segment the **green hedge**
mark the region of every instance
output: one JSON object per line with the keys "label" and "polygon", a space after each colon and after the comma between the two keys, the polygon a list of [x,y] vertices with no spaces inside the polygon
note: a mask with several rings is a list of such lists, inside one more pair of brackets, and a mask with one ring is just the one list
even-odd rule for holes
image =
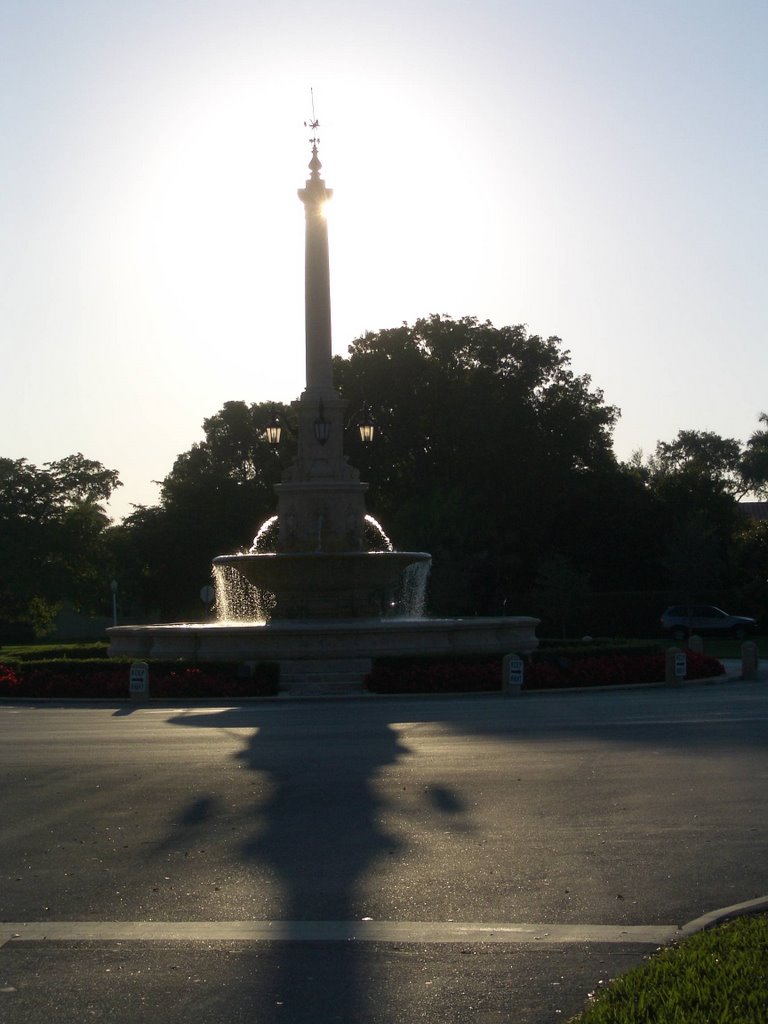
{"label": "green hedge", "polygon": [[108,643],[101,641],[89,643],[75,644],[48,644],[9,646],[0,648],[0,663],[7,664],[11,662],[68,659],[81,660],[102,659],[107,657]]}

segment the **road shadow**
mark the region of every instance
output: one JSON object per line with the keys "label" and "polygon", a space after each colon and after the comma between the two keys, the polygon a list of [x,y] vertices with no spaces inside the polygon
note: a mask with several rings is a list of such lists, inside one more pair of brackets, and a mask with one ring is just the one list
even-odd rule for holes
{"label": "road shadow", "polygon": [[[230,839],[215,829],[226,797],[198,794],[174,814],[178,830],[163,841],[164,849],[190,839],[232,845],[236,860],[253,867],[253,879],[274,878],[281,900],[261,901],[282,922],[294,922],[295,936],[262,947],[245,993],[260,1024],[314,1024],[400,1021],[402,1006],[373,1004],[373,947],[354,941],[371,909],[365,903],[366,884],[384,858],[418,856],[419,827],[449,821],[452,834],[476,828],[461,793],[432,776],[423,746],[416,757],[421,722],[454,737],[485,737],[508,745],[509,788],[521,783],[516,752],[537,748],[537,758],[551,746],[555,764],[561,748],[586,748],[583,760],[572,760],[593,803],[606,798],[609,804],[588,810],[579,799],[564,807],[559,795],[564,783],[544,765],[528,769],[526,786],[508,797],[507,808],[520,807],[527,819],[546,831],[551,823],[584,830],[582,818],[626,831],[625,816],[633,814],[610,800],[643,802],[643,788],[659,778],[651,765],[642,777],[620,776],[616,788],[593,758],[588,742],[597,739],[609,750],[666,753],[663,765],[673,764],[676,755],[708,764],[734,747],[764,746],[764,725],[768,702],[760,691],[742,686],[704,689],[532,696],[528,698],[424,699],[248,707],[175,714],[167,722],[188,729],[214,729],[237,738],[236,750],[226,755],[258,779],[258,799],[237,804],[237,830]],[[419,811],[404,829],[394,825],[397,795],[384,783],[395,765],[400,778],[416,789]],[[345,922],[347,941],[310,942],[303,922]],[[580,847],[598,850],[606,884],[613,884],[614,868],[586,832]],[[540,885],[535,867],[522,860],[518,881]],[[677,836],[676,804],[663,823]],[[405,722],[415,745],[413,753],[403,740]],[[403,795],[403,804],[412,810],[418,804]],[[701,798],[691,789],[690,808]],[[378,877],[394,879],[396,873],[381,871]]]}
{"label": "road shadow", "polygon": [[[383,715],[366,716],[355,731],[326,715],[302,716],[299,728],[281,715],[253,710],[247,718],[255,727],[234,759],[259,777],[260,800],[251,807],[245,834],[239,832],[237,855],[243,862],[258,865],[259,873],[274,877],[281,890],[280,919],[295,924],[295,936],[283,933],[280,956],[265,955],[251,988],[256,1020],[266,1022],[358,1024],[369,1019],[389,1020],[385,1007],[371,1011],[365,972],[370,959],[355,938],[369,915],[359,884],[377,860],[402,855],[404,843],[383,825],[391,808],[375,782],[382,772],[409,757],[409,751]],[[169,721],[186,728],[228,729],[235,722],[244,725],[238,712],[224,711],[207,714],[177,715]],[[216,810],[210,799],[199,798],[180,811],[176,821],[198,836]],[[458,796],[437,785],[423,797],[435,814],[462,818],[463,806]],[[308,942],[305,922],[343,922],[335,942]],[[178,840],[169,837],[160,847]]]}

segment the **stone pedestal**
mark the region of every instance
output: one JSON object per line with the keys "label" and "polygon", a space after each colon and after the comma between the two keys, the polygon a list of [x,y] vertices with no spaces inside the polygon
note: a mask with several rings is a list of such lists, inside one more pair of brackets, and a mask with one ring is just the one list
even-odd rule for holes
{"label": "stone pedestal", "polygon": [[357,551],[362,550],[366,484],[360,482],[358,471],[349,465],[343,453],[344,412],[345,404],[332,389],[308,389],[294,405],[297,410],[299,423],[297,456],[295,462],[284,472],[281,484],[277,485],[279,530],[279,550],[286,553]]}

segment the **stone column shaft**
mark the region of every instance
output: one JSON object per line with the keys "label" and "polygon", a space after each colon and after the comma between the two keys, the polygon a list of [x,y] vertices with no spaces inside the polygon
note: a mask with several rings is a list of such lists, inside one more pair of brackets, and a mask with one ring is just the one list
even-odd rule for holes
{"label": "stone column shaft", "polygon": [[332,190],[328,189],[319,175],[321,165],[317,155],[317,147],[313,144],[313,155],[309,166],[312,173],[304,188],[297,192],[305,208],[306,227],[305,236],[305,319],[306,341],[306,387],[308,391],[326,391],[332,388],[332,347],[328,229],[324,209],[325,205],[332,197]]}

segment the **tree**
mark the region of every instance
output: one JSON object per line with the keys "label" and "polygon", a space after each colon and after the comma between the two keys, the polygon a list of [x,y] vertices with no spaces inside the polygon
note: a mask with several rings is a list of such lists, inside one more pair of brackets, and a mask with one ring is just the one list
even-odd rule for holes
{"label": "tree", "polygon": [[470,317],[455,320],[436,315],[393,329],[368,333],[351,344],[349,360],[335,359],[336,382],[352,409],[370,406],[378,422],[379,436],[369,451],[351,436],[350,459],[370,482],[369,508],[381,519],[398,547],[419,548],[433,552],[431,599],[433,611],[473,613],[500,610],[506,591],[531,585],[540,556],[558,548],[568,533],[575,481],[618,472],[610,441],[619,410],[605,404],[602,391],[593,388],[589,377],[575,375],[559,339],[530,335],[523,326],[498,328]]}
{"label": "tree", "polygon": [[63,601],[69,600],[78,611],[97,612],[107,592],[110,570],[106,540],[109,520],[102,504],[120,484],[117,472],[77,453],[39,468],[24,459],[14,460],[0,457],[0,562],[4,570],[0,585],[0,619],[13,623],[29,623],[39,634],[47,631]]}
{"label": "tree", "polygon": [[555,554],[544,559],[541,563],[536,577],[532,594],[536,612],[558,624],[562,638],[576,635],[577,628],[583,628],[583,624],[589,620],[589,607],[590,585],[587,575],[576,569],[569,558]]}
{"label": "tree", "polygon": [[[433,558],[431,609],[436,612],[471,613],[500,611],[509,590],[531,585],[541,554],[568,546],[569,519],[590,482],[600,476],[604,495],[619,472],[611,447],[611,431],[618,415],[586,376],[575,375],[559,339],[530,335],[524,327],[497,328],[474,319],[434,316],[390,330],[367,334],[350,345],[350,358],[334,360],[336,385],[347,402],[350,421],[366,406],[373,410],[379,429],[375,444],[365,449],[351,422],[345,447],[351,461],[370,484],[368,507],[381,520],[398,547],[431,551]],[[205,439],[180,455],[162,485],[160,505],[155,509],[137,509],[115,533],[122,596],[167,615],[195,613],[199,588],[209,578],[211,558],[219,553],[247,548],[260,522],[275,511],[274,485],[293,456],[290,443],[275,452],[261,436],[274,408],[271,403],[228,402],[218,414],[204,421]],[[290,411],[279,405],[281,419],[290,419]]]}
{"label": "tree", "polygon": [[80,452],[57,461],[44,464],[54,482],[60,505],[74,506],[87,503],[103,512],[101,502],[108,501],[115,489],[122,485],[117,471],[107,469],[100,462],[86,459]]}
{"label": "tree", "polygon": [[[524,326],[498,328],[469,316],[458,320],[435,315],[391,329],[366,333],[351,344],[348,358],[334,360],[335,384],[348,403],[349,428],[344,450],[370,486],[366,503],[399,548],[431,551],[430,612],[437,614],[484,614],[511,610],[509,595],[529,595],[542,565],[555,556],[567,560],[576,576],[588,576],[595,596],[604,591],[657,589],[682,583],[669,550],[697,532],[709,548],[709,579],[730,580],[735,570],[730,545],[738,515],[736,498],[745,488],[745,454],[754,452],[753,480],[759,480],[759,456],[768,449],[768,431],[757,431],[743,452],[739,442],[706,431],[683,431],[671,442],[659,442],[653,455],[618,465],[612,447],[612,431],[619,414],[587,375],[576,375],[560,340],[530,334]],[[166,617],[200,613],[199,588],[209,579],[212,556],[247,548],[260,523],[276,511],[275,485],[294,454],[288,437],[278,453],[262,437],[273,412],[272,403],[230,402],[203,423],[204,439],[179,456],[162,484],[159,506],[137,509],[112,534],[123,600]],[[371,410],[379,428],[374,445],[364,447],[352,423],[365,408]],[[292,412],[278,405],[284,423]]]}
{"label": "tree", "polygon": [[113,532],[112,543],[119,575],[123,610],[137,612],[152,610],[163,618],[196,617],[201,612],[200,587],[210,582],[212,558],[219,554],[248,549],[261,522],[275,511],[274,486],[289,458],[288,450],[275,451],[262,436],[274,412],[290,424],[292,412],[281,404],[232,401],[203,422],[204,439],[179,455],[162,483],[159,506],[137,508]]}
{"label": "tree", "polygon": [[734,540],[734,556],[737,568],[737,593],[738,607],[746,609],[763,622],[768,611],[768,520],[754,520],[744,519],[737,528]]}
{"label": "tree", "polygon": [[636,466],[662,508],[664,550],[661,561],[663,576],[661,582],[690,601],[703,591],[734,585],[739,572],[733,556],[733,542],[741,523],[738,502],[751,488],[747,470],[747,453],[753,454],[753,481],[759,475],[760,440],[755,434],[753,444],[745,449],[737,439],[723,437],[711,431],[681,430],[672,442],[658,442],[654,452],[643,466],[637,459]]}
{"label": "tree", "polygon": [[711,431],[681,430],[672,442],[658,442],[655,452],[647,462],[651,478],[658,482],[668,479],[680,481],[696,489],[703,482],[710,493],[718,492],[736,497],[744,493],[744,482],[741,470],[741,444],[737,439],[725,438]]}
{"label": "tree", "polygon": [[695,600],[697,594],[718,586],[722,580],[724,567],[722,554],[727,542],[726,538],[720,537],[704,511],[690,513],[687,517],[672,523],[666,536],[666,550],[663,565],[666,570],[668,583],[680,594],[688,606]]}
{"label": "tree", "polygon": [[768,414],[762,412],[759,417],[759,422],[765,425],[766,429],[759,429],[752,434],[748,440],[741,458],[740,472],[746,491],[768,498]]}

